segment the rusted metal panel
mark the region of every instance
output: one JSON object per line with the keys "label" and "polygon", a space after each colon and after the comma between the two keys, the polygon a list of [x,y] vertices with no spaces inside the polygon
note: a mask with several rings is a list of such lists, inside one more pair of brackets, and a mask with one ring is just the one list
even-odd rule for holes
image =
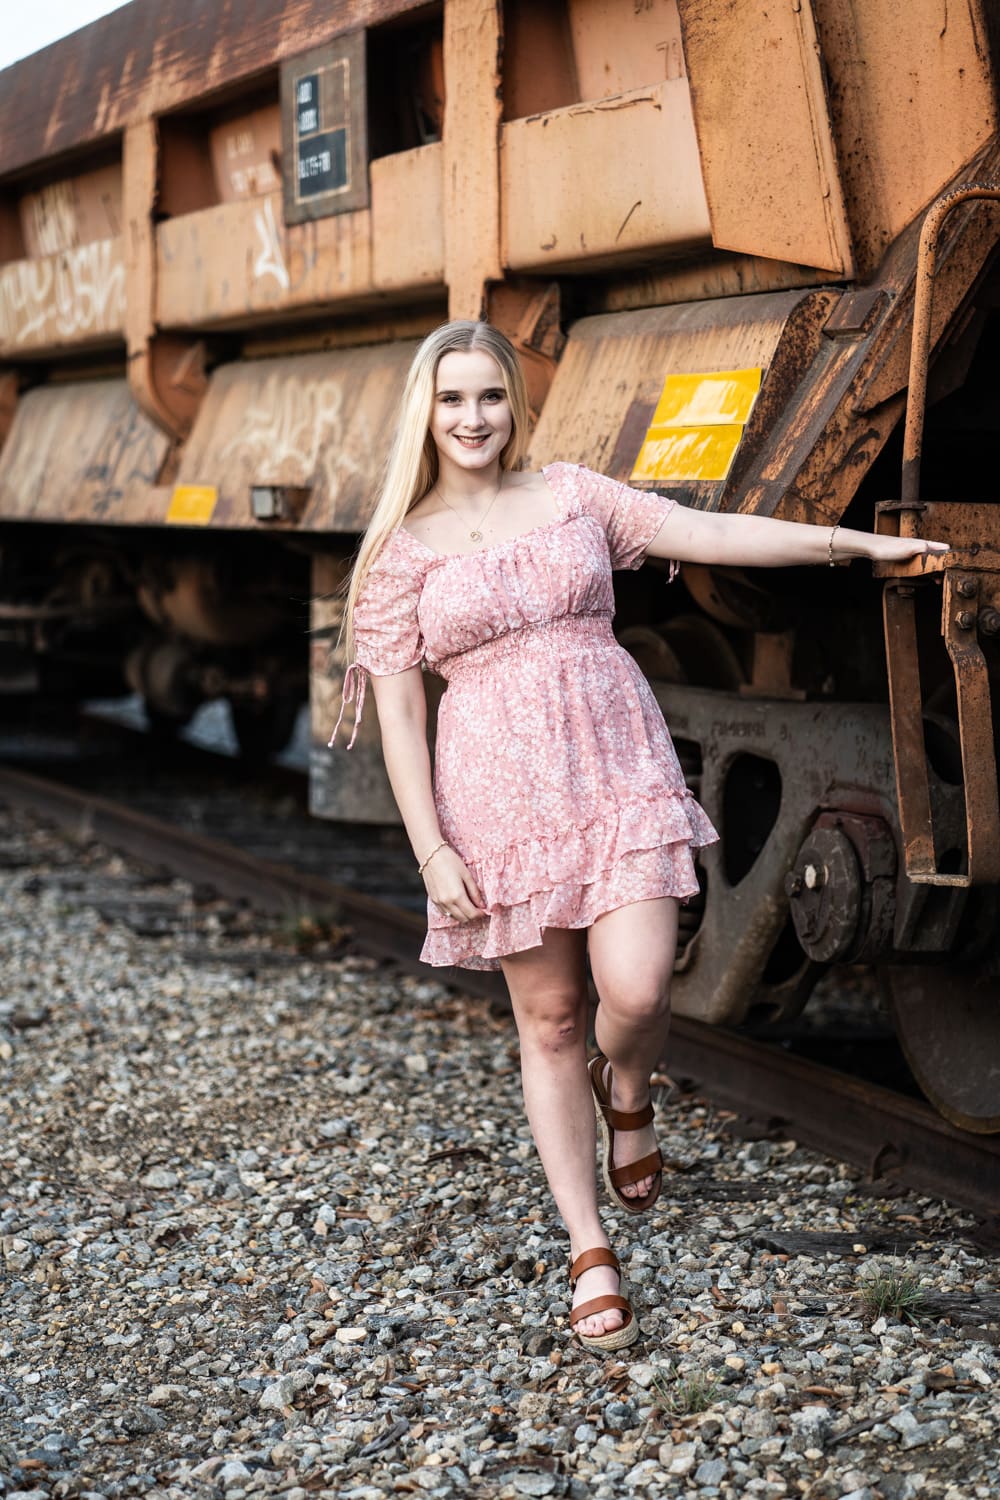
{"label": "rusted metal panel", "polygon": [[685,71],[677,0],[645,0],[640,4],[622,5],[616,0],[566,0],[580,100],[595,100],[684,75]]}
{"label": "rusted metal panel", "polygon": [[250,490],[256,486],[308,491],[296,530],[358,532],[366,526],[380,470],[390,442],[400,391],[417,343],[406,342],[226,365],[216,369],[183,452],[176,483],[181,486],[206,486],[218,491],[209,525],[215,528],[261,529],[268,524],[253,520]]}
{"label": "rusted metal panel", "polygon": [[722,4],[715,0],[679,0],[684,46],[715,246],[779,258],[850,276],[853,256],[811,0],[794,4],[761,6],[753,0]]}
{"label": "rusted metal panel", "polygon": [[253,0],[252,4],[208,6],[201,0],[137,0],[0,73],[0,140],[4,142],[3,171],[12,172],[66,150],[111,137],[141,118],[176,110],[274,67],[277,63],[337,35],[385,21],[421,7],[426,0]]}
{"label": "rusted metal panel", "polygon": [[122,339],[125,319],[125,276],[123,239],[119,237],[87,243],[55,254],[0,265],[0,358],[18,358],[71,346],[107,344]]}
{"label": "rusted metal panel", "polygon": [[[759,366],[763,371],[762,400],[772,374],[780,379],[775,360],[784,333],[797,327],[796,310],[807,315],[814,299],[820,299],[811,316],[812,342],[818,341],[832,294],[794,291],[588,318],[574,324],[531,444],[531,463],[540,464],[558,458],[583,463],[616,477],[629,479],[668,374],[700,374]],[[658,481],[655,488],[712,509],[719,504],[726,482],[673,483]]]}
{"label": "rusted metal panel", "polygon": [[439,143],[433,143],[376,159],[371,164],[372,280],[379,291],[444,285],[444,234],[443,181],[444,147]]}
{"label": "rusted metal panel", "polygon": [[217,192],[220,202],[228,202],[280,191],[281,116],[279,103],[273,103],[229,117],[214,126],[209,133],[209,148]]}
{"label": "rusted metal panel", "polygon": [[504,263],[514,270],[551,270],[585,261],[590,268],[605,261],[656,249],[675,251],[710,245],[712,234],[686,80],[675,79],[605,101],[597,101],[507,123],[502,130],[502,234]]}
{"label": "rusted metal panel", "polygon": [[280,194],[236,201],[165,221],[156,228],[157,258],[156,320],[163,325],[199,326],[241,322],[263,313],[357,299],[372,295],[371,210],[362,210],[288,228],[283,224]]}
{"label": "rusted metal panel", "polygon": [[119,237],[122,230],[122,177],[120,164],[110,164],[101,168],[57,181],[22,195],[18,204],[24,252],[27,257],[36,258],[76,249],[82,245]]}
{"label": "rusted metal panel", "polygon": [[149,500],[168,450],[168,441],[134,403],[124,379],[77,382],[39,387],[20,396],[10,433],[0,455],[0,518],[7,520],[137,523],[150,519]]}
{"label": "rusted metal panel", "polygon": [[501,60],[503,29],[501,0],[447,0],[444,19],[444,64],[446,80],[460,80],[460,87],[449,88],[444,136],[444,220],[446,279],[449,289],[449,312],[451,317],[478,318],[484,314],[487,281],[501,279],[499,234],[500,200],[498,145],[501,114]]}
{"label": "rusted metal panel", "polygon": [[[878,3],[844,5],[841,0],[814,0],[847,210],[850,217],[860,275],[870,274],[891,242],[953,174],[956,163],[970,159],[998,128],[996,61],[987,45],[987,9],[997,10],[994,0],[971,0],[965,5],[944,7],[941,0],[882,0]],[[901,66],[901,46],[905,48],[905,65]]]}
{"label": "rusted metal panel", "polygon": [[207,326],[248,321],[256,316],[332,304],[357,303],[387,289],[425,289],[443,285],[444,236],[442,206],[442,146],[431,144],[372,162],[372,208],[299,225],[284,225],[279,194],[234,201],[164,222],[157,227],[156,322],[163,326]]}
{"label": "rusted metal panel", "polygon": [[[769,435],[726,497],[726,508],[826,524],[839,519],[902,414],[909,366],[920,222],[916,220],[892,247],[872,284],[884,293],[861,317],[852,291],[852,313],[841,328],[834,319],[792,399],[773,412]],[[974,203],[959,207],[949,221],[938,252],[931,337],[933,348],[951,326],[989,260],[997,240],[998,210],[990,204]],[[1000,171],[1000,144],[996,142],[956,177],[994,181]],[[851,317],[858,327],[849,332]]]}

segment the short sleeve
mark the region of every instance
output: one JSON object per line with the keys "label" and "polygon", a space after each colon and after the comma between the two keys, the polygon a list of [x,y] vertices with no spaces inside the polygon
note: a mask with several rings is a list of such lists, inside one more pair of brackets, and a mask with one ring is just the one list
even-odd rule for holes
{"label": "short sleeve", "polygon": [[580,466],[578,470],[581,503],[584,510],[601,523],[606,535],[613,569],[637,569],[644,560],[646,550],[677,502],[656,493],[637,490]]}
{"label": "short sleeve", "polygon": [[418,621],[418,607],[423,579],[419,569],[390,540],[367,575],[355,605],[353,624],[356,662],[375,676],[395,674],[419,664],[424,657],[424,645]]}

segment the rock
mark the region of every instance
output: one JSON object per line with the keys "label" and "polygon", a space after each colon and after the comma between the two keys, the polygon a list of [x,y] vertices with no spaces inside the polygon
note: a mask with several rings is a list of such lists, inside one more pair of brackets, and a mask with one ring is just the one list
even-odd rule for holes
{"label": "rock", "polygon": [[166,1406],[185,1398],[186,1392],[183,1387],[176,1385],[157,1385],[152,1390],[147,1398],[147,1405],[154,1408],[161,1406]]}
{"label": "rock", "polygon": [[179,1182],[179,1176],[173,1171],[163,1167],[153,1167],[141,1180],[142,1186],[157,1189],[170,1189],[176,1187]]}
{"label": "rock", "polygon": [[668,1471],[671,1476],[686,1476],[694,1466],[696,1455],[696,1445],[692,1443],[683,1443],[676,1445],[670,1462]]}
{"label": "rock", "polygon": [[521,1471],[508,1476],[508,1481],[518,1495],[535,1496],[544,1496],[552,1494],[557,1489],[557,1477],[552,1473],[541,1471]]}
{"label": "rock", "polygon": [[949,1423],[941,1418],[924,1424],[918,1424],[901,1434],[901,1447],[906,1450],[932,1443],[940,1442],[950,1437],[950,1430]]}
{"label": "rock", "polygon": [[126,1409],[120,1419],[122,1428],[131,1435],[143,1435],[162,1430],[167,1426],[166,1418],[146,1405],[134,1408]]}
{"label": "rock", "polygon": [[603,1415],[604,1423],[607,1429],[612,1432],[624,1432],[636,1426],[638,1419],[635,1407],[630,1402],[610,1402],[604,1410]]}
{"label": "rock", "polygon": [[214,1483],[225,1486],[233,1485],[244,1479],[252,1478],[251,1472],[241,1460],[227,1460],[222,1466],[214,1477]]}
{"label": "rock", "polygon": [[292,1404],[297,1394],[303,1390],[311,1387],[314,1381],[313,1373],[306,1371],[293,1371],[284,1375],[267,1387],[260,1395],[258,1405],[263,1410],[279,1410]]}
{"label": "rock", "polygon": [[720,1484],[728,1471],[728,1463],[723,1459],[705,1460],[700,1464],[695,1472],[695,1482],[703,1486],[716,1486]]}

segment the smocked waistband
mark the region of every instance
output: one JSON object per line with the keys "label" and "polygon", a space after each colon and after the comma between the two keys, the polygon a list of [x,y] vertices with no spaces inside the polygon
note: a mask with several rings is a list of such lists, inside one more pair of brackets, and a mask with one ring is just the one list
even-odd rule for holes
{"label": "smocked waistband", "polygon": [[492,667],[499,661],[516,653],[557,649],[560,644],[585,637],[595,644],[616,645],[612,624],[612,614],[607,611],[578,613],[524,625],[459,653],[429,664],[433,670],[450,682]]}

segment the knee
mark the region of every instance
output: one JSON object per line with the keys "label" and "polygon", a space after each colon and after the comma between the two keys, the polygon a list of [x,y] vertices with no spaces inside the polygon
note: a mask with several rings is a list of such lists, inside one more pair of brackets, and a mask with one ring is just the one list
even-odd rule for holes
{"label": "knee", "polygon": [[583,1045],[585,1038],[585,997],[574,992],[555,991],[544,994],[536,994],[529,1005],[518,1008],[518,1027],[522,1040],[543,1051],[550,1053],[560,1053]]}
{"label": "knee", "polygon": [[670,1013],[670,989],[669,980],[653,980],[646,982],[641,981],[609,986],[606,991],[601,991],[601,1004],[611,1010],[622,1023],[632,1026],[654,1025],[665,1021]]}

